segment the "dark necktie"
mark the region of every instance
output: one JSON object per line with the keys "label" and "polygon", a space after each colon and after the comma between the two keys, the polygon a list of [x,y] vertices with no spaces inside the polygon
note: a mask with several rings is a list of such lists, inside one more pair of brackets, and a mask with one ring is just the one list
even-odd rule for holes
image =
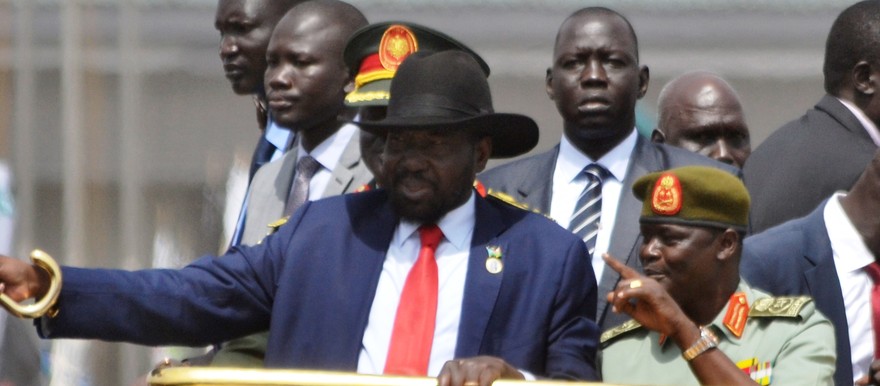
{"label": "dark necktie", "polygon": [[586,245],[590,256],[592,256],[595,246],[597,237],[602,205],[601,195],[602,189],[602,181],[608,172],[603,167],[597,164],[593,163],[584,168],[582,172],[588,179],[588,183],[586,187],[579,197],[576,204],[575,209],[571,217],[568,229],[573,233],[582,238]]}
{"label": "dark necktie", "polygon": [[293,183],[291,187],[285,207],[285,214],[290,215],[300,206],[308,200],[309,194],[309,186],[311,179],[321,166],[321,164],[311,156],[307,155],[298,160],[296,167],[294,179]]}
{"label": "dark necktie", "polygon": [[254,152],[249,172],[249,182],[252,180],[257,170],[262,166],[270,161],[272,156],[277,149],[273,144],[269,142],[264,133],[260,137]]}
{"label": "dark necktie", "polygon": [[435,328],[438,297],[438,269],[435,257],[436,249],[443,237],[442,231],[435,225],[423,225],[419,230],[421,245],[418,258],[408,274],[403,288],[394,323],[384,374],[407,375],[427,375]]}
{"label": "dark necktie", "polygon": [[872,314],[872,324],[875,338],[874,343],[874,359],[880,359],[880,264],[875,261],[865,267],[865,271],[869,274],[873,282],[871,294]]}

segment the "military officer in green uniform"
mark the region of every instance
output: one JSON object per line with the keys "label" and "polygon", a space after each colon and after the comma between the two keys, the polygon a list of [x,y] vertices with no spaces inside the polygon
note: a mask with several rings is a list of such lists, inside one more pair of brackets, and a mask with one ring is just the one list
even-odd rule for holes
{"label": "military officer in green uniform", "polygon": [[607,297],[615,312],[625,312],[633,319],[609,330],[601,338],[602,345],[601,368],[603,381],[613,383],[671,385],[709,384],[722,385],[831,385],[835,366],[835,344],[832,324],[816,310],[810,297],[772,297],[748,286],[739,276],[740,255],[749,212],[749,195],[740,180],[725,172],[711,168],[692,166],[644,175],[633,186],[633,192],[643,203],[640,222],[643,239],[640,254],[644,269],[644,276],[606,255],[606,263],[621,274],[622,280]]}

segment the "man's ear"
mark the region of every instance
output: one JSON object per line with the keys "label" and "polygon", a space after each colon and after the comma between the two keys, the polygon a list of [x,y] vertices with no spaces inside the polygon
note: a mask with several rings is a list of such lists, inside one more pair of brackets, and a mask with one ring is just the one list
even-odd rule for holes
{"label": "man's ear", "polygon": [[641,65],[639,72],[639,93],[638,98],[640,99],[645,96],[648,88],[650,76],[649,69],[646,65]]}
{"label": "man's ear", "polygon": [[555,98],[553,90],[551,83],[552,83],[552,70],[549,66],[546,71],[545,80],[545,90],[550,100],[555,100]]}
{"label": "man's ear", "polygon": [[875,77],[870,63],[866,61],[860,61],[852,68],[852,78],[855,89],[860,93],[866,95],[872,95],[876,92],[878,79]]}
{"label": "man's ear", "polygon": [[718,237],[718,242],[720,243],[720,247],[718,255],[718,260],[725,261],[737,256],[737,251],[741,243],[741,236],[739,232],[731,228],[727,228]]}
{"label": "man's ear", "polygon": [[478,173],[482,172],[484,170],[492,152],[492,140],[490,136],[483,136],[476,142],[474,158],[475,164],[475,172]]}
{"label": "man's ear", "polygon": [[651,138],[652,142],[657,143],[665,143],[666,139],[664,133],[659,130],[660,129],[654,128],[651,134]]}

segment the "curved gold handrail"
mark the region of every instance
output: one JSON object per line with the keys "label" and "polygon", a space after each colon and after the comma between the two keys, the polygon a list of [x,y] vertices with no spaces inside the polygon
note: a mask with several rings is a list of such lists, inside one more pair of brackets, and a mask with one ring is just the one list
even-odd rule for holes
{"label": "curved gold handrail", "polygon": [[48,313],[50,317],[56,312],[53,308],[60,294],[62,279],[60,267],[51,256],[39,249],[34,249],[29,256],[35,265],[47,271],[50,279],[50,286],[45,296],[32,304],[24,305],[16,302],[3,293],[0,293],[0,302],[4,308],[14,315],[20,318],[39,318]]}
{"label": "curved gold handrail", "polygon": [[[303,386],[437,386],[437,378],[419,377],[367,375],[341,372],[298,370],[292,370],[196,367],[170,367],[154,371],[148,380],[149,386],[249,386],[253,385],[276,386],[298,385]],[[600,383],[553,381],[518,381],[500,380],[493,383],[493,386],[587,386],[608,385]]]}

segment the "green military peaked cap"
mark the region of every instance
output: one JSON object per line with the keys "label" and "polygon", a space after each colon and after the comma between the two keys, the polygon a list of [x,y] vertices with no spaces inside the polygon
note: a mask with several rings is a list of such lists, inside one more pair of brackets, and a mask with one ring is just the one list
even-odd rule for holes
{"label": "green military peaked cap", "polygon": [[633,194],[643,202],[640,223],[665,223],[722,228],[734,228],[743,232],[747,230],[750,199],[748,192],[741,180],[732,174],[716,168],[703,166],[688,166],[652,173],[641,177],[633,185]]}

